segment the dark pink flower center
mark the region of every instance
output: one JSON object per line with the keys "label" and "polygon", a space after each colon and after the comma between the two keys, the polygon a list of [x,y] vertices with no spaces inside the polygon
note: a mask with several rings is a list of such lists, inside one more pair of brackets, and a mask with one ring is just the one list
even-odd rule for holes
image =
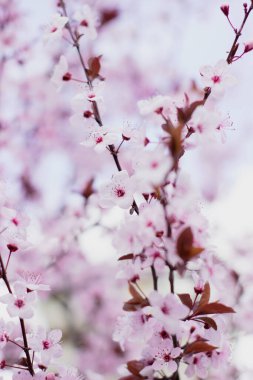
{"label": "dark pink flower center", "polygon": [[160,107],[156,109],[155,112],[157,114],[161,114],[163,111],[163,107]]}
{"label": "dark pink flower center", "polygon": [[42,342],[43,348],[45,350],[49,349],[50,347],[50,342],[46,340]]}
{"label": "dark pink flower center", "polygon": [[18,218],[13,218],[12,221],[14,225],[15,223],[16,227],[19,223],[17,219]]}
{"label": "dark pink flower center", "polygon": [[221,77],[217,75],[216,75],[211,78],[214,84],[215,83],[216,85],[216,83],[220,83],[221,81]]}
{"label": "dark pink flower center", "polygon": [[158,162],[154,161],[151,163],[151,168],[154,169],[156,169],[158,166]]}
{"label": "dark pink flower center", "polygon": [[52,27],[51,29],[51,33],[53,33],[57,31],[59,29],[56,27]]}
{"label": "dark pink flower center", "polygon": [[124,196],[125,194],[125,190],[121,188],[117,188],[116,187],[115,192],[117,196],[118,198],[119,196],[119,198]]}
{"label": "dark pink flower center", "polygon": [[19,308],[22,308],[25,304],[24,300],[20,299],[17,299],[15,302],[15,306]]}
{"label": "dark pink flower center", "polygon": [[81,21],[80,25],[84,27],[88,27],[89,25],[88,21],[84,19],[84,20]]}
{"label": "dark pink flower center", "polygon": [[163,305],[161,308],[161,310],[164,314],[169,315],[170,314],[170,310],[168,306],[167,305]]}
{"label": "dark pink flower center", "polygon": [[3,342],[7,342],[8,340],[8,335],[6,333],[2,333],[4,334],[0,335],[0,341]]}
{"label": "dark pink flower center", "polygon": [[102,142],[103,142],[103,138],[101,136],[97,138],[96,139],[96,143],[98,144]]}
{"label": "dark pink flower center", "polygon": [[163,355],[163,359],[165,362],[169,362],[171,360],[171,356],[167,353]]}

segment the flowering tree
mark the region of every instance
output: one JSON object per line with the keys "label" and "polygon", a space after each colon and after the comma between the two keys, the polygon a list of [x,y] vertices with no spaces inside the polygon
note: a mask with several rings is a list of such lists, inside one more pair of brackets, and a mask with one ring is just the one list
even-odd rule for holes
{"label": "flowering tree", "polygon": [[[43,42],[52,61],[56,62],[49,82],[47,72],[31,81],[21,77],[18,94],[9,74],[13,64],[22,67],[27,58],[36,53],[36,44],[16,38],[15,24],[24,22],[16,2],[3,0],[1,4],[0,20],[3,32],[1,42],[7,53],[1,56],[1,69],[4,83],[19,101],[19,108],[11,113],[4,111],[1,118],[2,144],[7,162],[19,162],[16,171],[12,169],[10,185],[3,182],[1,192],[1,309],[6,313],[0,320],[1,369],[13,379],[76,380],[85,377],[117,376],[123,380],[168,379],[177,380],[185,378],[210,379],[238,378],[238,367],[230,360],[233,329],[244,329],[242,320],[233,316],[239,304],[244,306],[243,319],[253,316],[243,291],[247,280],[231,265],[222,261],[216,253],[209,235],[209,226],[201,210],[200,195],[193,187],[183,168],[189,151],[202,146],[212,148],[223,140],[231,122],[216,109],[225,92],[237,83],[230,66],[253,49],[252,43],[247,43],[241,48],[241,35],[253,8],[253,2],[242,4],[242,23],[237,27],[231,22],[229,5],[222,5],[220,9],[231,26],[234,38],[226,57],[213,66],[208,65],[200,68],[202,87],[194,83],[184,89],[176,88],[167,95],[156,95],[145,98],[145,81],[137,93],[138,124],[125,123],[115,126],[113,105],[106,109],[107,95],[111,93],[109,74],[105,80],[103,55],[93,53],[95,41],[106,26],[119,17],[117,8],[92,7],[87,4],[71,4],[62,0],[57,2],[57,11],[44,31]],[[118,255],[117,269],[112,265],[92,265],[82,250],[90,230],[109,238]],[[52,205],[45,202],[46,186],[38,178],[57,158],[69,168]],[[57,326],[58,317],[53,323],[57,327],[51,329],[41,325],[38,298],[49,320],[50,302],[56,302],[65,316],[65,326]],[[73,368],[63,354],[62,340],[69,342],[74,349]],[[37,99],[43,106],[35,111],[27,105],[34,101],[34,85]],[[1,157],[1,170],[5,180],[7,171]],[[7,104],[11,101],[5,93],[1,104]],[[25,132],[19,137],[16,132],[19,127]],[[27,217],[18,205],[24,203]],[[56,147],[59,153],[50,157]],[[118,96],[125,96],[116,88]],[[63,196],[66,187],[69,196]],[[234,289],[228,295],[227,287]],[[69,157],[74,163],[72,168]]]}

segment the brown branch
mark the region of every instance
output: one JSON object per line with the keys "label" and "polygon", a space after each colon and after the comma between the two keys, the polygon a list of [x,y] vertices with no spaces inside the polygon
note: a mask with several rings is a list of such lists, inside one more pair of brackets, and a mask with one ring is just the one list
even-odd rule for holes
{"label": "brown branch", "polygon": [[[90,90],[93,90],[93,87],[92,82],[90,78],[88,69],[87,68],[81,52],[78,35],[76,36],[71,27],[69,21],[66,25],[66,27],[72,40],[73,44],[77,51],[80,61],[82,67]],[[122,168],[119,161],[118,156],[118,151],[116,151],[114,145],[112,144],[108,146],[108,150],[109,150],[112,156],[118,171],[122,171]],[[92,101],[91,100],[94,117],[99,126],[102,127],[103,125],[98,106],[96,101]],[[64,0],[60,0],[60,4],[59,4],[63,11],[65,17],[68,17],[68,15],[66,7]],[[136,202],[135,203],[135,199],[132,204],[131,210],[135,211],[137,215],[138,213],[139,215],[139,209]]]}
{"label": "brown branch", "polygon": [[[24,351],[26,356],[28,369],[30,373],[33,377],[34,373],[35,375],[34,371],[33,366],[30,355],[28,343],[26,334],[26,330],[24,320],[25,319],[19,318],[22,335],[23,337],[24,347],[22,347],[23,351]],[[7,275],[4,264],[2,258],[1,254],[0,256],[1,274],[1,276],[10,294],[13,294],[12,291],[10,284],[8,280]]]}
{"label": "brown branch", "polygon": [[253,2],[246,12],[245,13],[242,23],[239,29],[236,33],[235,38],[233,42],[232,46],[228,54],[227,59],[226,59],[228,64],[231,64],[237,51],[238,47],[239,46],[238,41],[242,33],[243,29],[250,14],[253,9]]}

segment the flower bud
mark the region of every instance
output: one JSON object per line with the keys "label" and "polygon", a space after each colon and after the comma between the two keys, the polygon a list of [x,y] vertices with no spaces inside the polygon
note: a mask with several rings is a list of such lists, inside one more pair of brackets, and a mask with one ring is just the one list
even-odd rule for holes
{"label": "flower bud", "polygon": [[223,12],[226,17],[228,17],[229,13],[229,5],[222,5],[220,8],[222,12]]}
{"label": "flower bud", "polygon": [[253,51],[253,41],[245,44],[244,53],[247,53],[251,51],[252,49]]}

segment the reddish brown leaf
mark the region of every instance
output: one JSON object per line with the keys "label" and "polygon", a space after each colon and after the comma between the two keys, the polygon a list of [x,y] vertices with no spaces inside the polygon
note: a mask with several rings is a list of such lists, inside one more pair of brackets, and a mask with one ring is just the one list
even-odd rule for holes
{"label": "reddish brown leaf", "polygon": [[217,302],[213,302],[202,306],[201,308],[198,308],[197,313],[195,311],[194,315],[198,315],[213,314],[219,314],[230,313],[234,313],[236,312],[232,308]]}
{"label": "reddish brown leaf", "polygon": [[134,285],[129,282],[129,291],[132,296],[134,300],[140,303],[144,300],[143,296],[138,292]]}
{"label": "reddish brown leaf", "polygon": [[145,365],[144,361],[138,360],[132,360],[127,362],[127,367],[128,371],[132,373],[134,375],[138,376],[140,372],[145,366]]}
{"label": "reddish brown leaf", "polygon": [[134,257],[135,256],[131,253],[124,255],[119,258],[118,257],[118,261],[127,260],[133,259]]}
{"label": "reddish brown leaf", "polygon": [[178,238],[177,243],[177,252],[178,256],[182,258],[185,262],[193,258],[201,253],[204,249],[199,247],[193,247],[193,235],[192,231],[190,227],[186,227],[181,233]]}
{"label": "reddish brown leaf", "polygon": [[184,351],[184,355],[193,354],[204,352],[208,352],[213,350],[217,348],[218,347],[213,346],[209,344],[204,341],[196,341],[187,345]]}
{"label": "reddish brown leaf", "polygon": [[204,285],[204,289],[203,291],[198,305],[198,309],[199,309],[205,305],[208,304],[208,303],[210,299],[210,286],[208,282]]}
{"label": "reddish brown leaf", "polygon": [[202,321],[210,327],[214,329],[214,330],[218,330],[216,329],[218,328],[216,323],[212,318],[208,317],[202,317],[197,319]]}
{"label": "reddish brown leaf", "polygon": [[88,73],[91,80],[92,78],[92,80],[98,77],[101,67],[100,60],[102,56],[100,55],[101,56],[93,57],[89,58],[88,63]]}
{"label": "reddish brown leaf", "polygon": [[82,192],[83,197],[87,199],[94,193],[93,182],[94,184],[94,178],[92,178],[86,183],[85,187]]}
{"label": "reddish brown leaf", "polygon": [[103,26],[113,20],[118,17],[119,13],[120,12],[116,9],[103,9],[102,11],[101,9],[100,23],[100,27]]}
{"label": "reddish brown leaf", "polygon": [[183,294],[178,294],[178,296],[183,304],[186,306],[190,309],[192,309],[193,305],[192,299],[191,298],[189,294],[185,293]]}

